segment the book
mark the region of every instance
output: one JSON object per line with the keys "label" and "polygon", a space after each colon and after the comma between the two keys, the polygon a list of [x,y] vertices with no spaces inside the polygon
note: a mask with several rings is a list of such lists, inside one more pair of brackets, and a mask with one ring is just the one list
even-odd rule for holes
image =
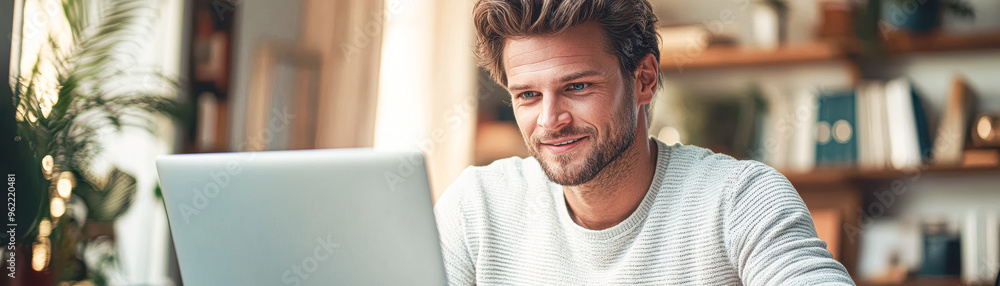
{"label": "book", "polygon": [[881,169],[881,167],[876,165],[875,154],[872,143],[877,141],[873,138],[874,128],[872,122],[876,122],[872,116],[873,109],[870,101],[873,96],[869,91],[868,85],[872,82],[863,82],[858,85],[855,92],[856,98],[857,124],[858,154],[858,167],[862,169]]}
{"label": "book", "polygon": [[[986,273],[982,273],[987,280],[990,276],[989,269],[1000,273],[1000,213],[995,210],[986,212],[984,231],[985,268],[987,269]],[[996,282],[1000,284],[1000,276],[998,276]],[[1000,275],[999,273],[995,275]]]}
{"label": "book", "polygon": [[865,81],[858,84],[855,91],[856,100],[855,105],[857,121],[857,166],[863,170],[879,170],[889,168],[900,170],[914,170],[921,166],[930,153],[930,140],[922,99],[908,78],[900,78],[889,81]]}
{"label": "book", "polygon": [[792,131],[790,146],[790,151],[787,158],[788,169],[803,172],[807,172],[812,170],[816,164],[816,125],[818,113],[818,91],[813,89],[801,89],[793,95],[793,99],[794,103],[789,110]]}
{"label": "book", "polygon": [[856,165],[857,157],[856,121],[857,121],[856,113],[855,90],[832,92],[821,94],[818,99],[818,107],[816,141],[816,165],[826,167],[852,167]]}
{"label": "book", "polygon": [[886,121],[889,125],[887,141],[890,146],[890,161],[893,168],[900,170],[913,170],[918,168],[922,163],[925,154],[929,154],[930,141],[927,129],[925,116],[920,98],[909,80],[905,78],[901,78],[885,83]]}
{"label": "book", "polygon": [[934,141],[933,154],[935,164],[941,166],[956,166],[961,164],[962,156],[962,151],[965,145],[965,138],[968,133],[968,129],[974,94],[961,76],[956,76],[953,80],[951,93],[945,105],[936,137]]}
{"label": "book", "polygon": [[963,259],[962,237],[957,233],[953,233],[948,226],[940,222],[925,224],[923,235],[923,251],[921,256],[922,260],[921,267],[917,275],[924,276],[939,277],[945,275],[962,275]]}
{"label": "book", "polygon": [[[919,270],[922,266],[922,255],[924,244],[924,236],[917,221],[906,219],[902,220],[886,219],[884,220],[873,220],[860,235],[860,245],[858,250],[855,277],[860,280],[874,284],[901,284],[905,279],[908,272]],[[904,275],[899,275],[900,271]]]}
{"label": "book", "polygon": [[859,84],[856,91],[858,116],[859,167],[863,169],[876,170],[884,169],[887,165],[889,148],[886,117],[885,98],[885,92],[883,83],[878,81],[867,81]]}
{"label": "book", "polygon": [[876,133],[877,141],[873,143],[878,151],[877,156],[878,168],[883,169],[889,167],[891,163],[891,155],[892,145],[890,139],[890,133],[889,131],[892,127],[888,119],[889,117],[888,102],[885,88],[886,84],[880,81],[877,85],[872,87],[874,96],[871,101],[873,113],[876,120],[873,125],[877,126]]}
{"label": "book", "polygon": [[1000,240],[997,228],[1000,222],[995,211],[984,212],[979,210],[970,210],[965,214],[961,231],[961,250],[962,254],[961,271],[961,279],[965,284],[978,285],[994,281],[1000,257],[998,250]]}
{"label": "book", "polygon": [[788,95],[782,87],[772,84],[762,83],[760,87],[760,92],[763,99],[768,102],[761,128],[756,129],[759,131],[757,146],[756,150],[751,158],[761,161],[776,169],[783,170],[788,169],[788,150],[794,134],[794,129],[790,127],[794,120],[793,105]]}

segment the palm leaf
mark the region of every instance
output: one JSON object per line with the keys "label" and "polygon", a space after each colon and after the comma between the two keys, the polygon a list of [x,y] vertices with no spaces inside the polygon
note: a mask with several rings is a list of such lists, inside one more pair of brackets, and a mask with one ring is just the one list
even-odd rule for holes
{"label": "palm leaf", "polygon": [[102,184],[94,184],[90,183],[78,185],[75,191],[88,205],[92,205],[95,207],[89,208],[87,219],[93,221],[112,221],[126,211],[134,198],[136,186],[136,181],[134,177],[116,168],[110,172],[106,182]]}
{"label": "palm leaf", "polygon": [[[64,46],[50,36],[45,53],[40,53],[31,72],[16,80],[15,91],[19,99],[19,109],[25,114],[32,113],[38,118],[34,121],[25,120],[18,122],[18,133],[38,156],[53,155],[59,169],[81,175],[76,193],[83,199],[93,215],[91,219],[112,220],[126,210],[135,190],[135,179],[116,168],[104,176],[89,175],[88,170],[103,149],[96,135],[109,130],[120,130],[124,127],[136,127],[151,133],[157,132],[157,118],[183,118],[188,112],[186,107],[168,97],[180,88],[180,84],[169,77],[155,72],[140,72],[131,70],[135,65],[123,50],[139,44],[150,28],[143,18],[152,12],[149,1],[116,0],[102,1],[63,0],[61,13],[68,23],[72,41]],[[41,111],[41,94],[56,94],[55,102],[45,117]],[[43,89],[52,87],[40,84],[42,78],[51,78],[57,81],[57,90],[50,92]],[[54,67],[57,74],[42,74],[38,65],[44,62]],[[157,91],[149,91],[154,87],[166,87]],[[143,86],[146,82],[156,86]]]}

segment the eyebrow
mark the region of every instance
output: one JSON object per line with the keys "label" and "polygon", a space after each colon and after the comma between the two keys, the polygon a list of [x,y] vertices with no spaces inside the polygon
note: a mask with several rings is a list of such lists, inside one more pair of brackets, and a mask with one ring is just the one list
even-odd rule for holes
{"label": "eyebrow", "polygon": [[[597,75],[603,74],[596,70],[586,70],[567,75],[561,78],[561,82],[567,82],[579,79],[580,78]],[[507,88],[511,92],[519,91],[523,90],[530,89],[530,85],[514,85]]]}

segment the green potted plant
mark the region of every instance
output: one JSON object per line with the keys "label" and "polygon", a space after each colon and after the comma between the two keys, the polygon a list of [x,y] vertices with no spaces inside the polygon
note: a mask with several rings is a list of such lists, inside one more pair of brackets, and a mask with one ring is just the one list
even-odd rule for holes
{"label": "green potted plant", "polygon": [[26,191],[41,202],[25,213],[33,213],[34,228],[30,230],[33,254],[32,267],[38,271],[51,269],[56,281],[87,281],[99,285],[108,283],[100,267],[116,263],[113,250],[87,264],[82,254],[90,245],[107,249],[107,238],[91,239],[87,229],[90,223],[97,222],[107,226],[128,209],[136,190],[136,178],[116,167],[98,168],[104,151],[100,136],[135,128],[155,135],[160,118],[181,118],[188,112],[173,98],[180,86],[175,80],[156,72],[138,71],[134,62],[122,57],[121,46],[139,38],[149,24],[143,19],[149,2],[127,0],[101,1],[62,0],[61,15],[68,24],[71,39],[67,45],[52,35],[39,53],[31,70],[17,76],[12,83],[15,97],[17,134],[15,140],[19,146],[21,160],[24,164],[19,180],[29,180],[25,185],[36,187]]}
{"label": "green potted plant", "polygon": [[921,33],[928,32],[940,27],[944,13],[950,13],[954,16],[961,19],[974,19],[975,15],[973,7],[969,3],[964,0],[882,0],[882,20],[901,29]]}

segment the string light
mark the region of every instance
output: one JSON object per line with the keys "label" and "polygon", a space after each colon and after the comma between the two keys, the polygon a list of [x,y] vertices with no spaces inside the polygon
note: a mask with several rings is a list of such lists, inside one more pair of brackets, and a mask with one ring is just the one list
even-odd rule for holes
{"label": "string light", "polygon": [[58,179],[56,188],[59,196],[63,198],[68,198],[71,194],[72,189],[74,186],[75,176],[70,172],[63,171],[60,175],[59,179]]}
{"label": "string light", "polygon": [[52,174],[53,169],[54,165],[54,161],[51,155],[47,155],[41,160],[41,164],[44,176],[47,178]]}
{"label": "string light", "polygon": [[54,198],[53,198],[50,205],[50,209],[52,217],[57,218],[61,217],[65,212],[65,203],[62,198],[58,197]]}
{"label": "string light", "polygon": [[51,233],[51,223],[47,218],[42,220],[39,224],[39,236],[42,237],[46,237],[50,235]]}
{"label": "string light", "polygon": [[32,249],[32,266],[33,270],[37,271],[41,271],[45,270],[49,262],[50,256],[50,248],[48,239],[40,239],[39,242],[34,243]]}

